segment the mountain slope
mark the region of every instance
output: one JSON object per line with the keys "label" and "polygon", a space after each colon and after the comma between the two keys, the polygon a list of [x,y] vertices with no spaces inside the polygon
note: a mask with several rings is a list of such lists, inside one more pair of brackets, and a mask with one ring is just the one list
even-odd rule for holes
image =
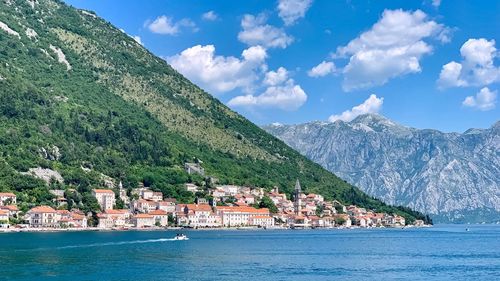
{"label": "mountain slope", "polygon": [[493,221],[500,219],[500,121],[487,130],[471,129],[462,134],[452,133],[444,133],[434,130],[420,130],[399,125],[379,115],[362,115],[349,122],[321,123],[317,122],[299,125],[290,125],[266,126],[266,130],[281,139],[304,155],[375,197],[383,199],[387,203],[407,206],[433,215],[436,221],[470,222]]}
{"label": "mountain slope", "polygon": [[362,206],[403,214],[411,220],[420,215],[409,210],[390,207],[368,196],[302,156],[243,117],[232,111],[179,74],[164,61],[150,53],[131,38],[91,12],[75,9],[55,0],[23,1],[0,1],[0,125],[0,189],[17,191],[23,208],[39,203],[52,204],[51,197],[44,182],[22,173],[37,167],[46,168],[61,173],[63,180],[50,182],[51,187],[76,188],[83,197],[74,199],[90,210],[89,189],[102,184],[107,177],[123,181],[125,187],[132,188],[139,182],[184,201],[193,201],[193,196],[182,189],[182,183],[193,181],[203,182],[201,177],[187,175],[182,168],[185,161],[202,160],[207,174],[218,178],[220,182],[267,187],[277,186],[290,193],[296,178],[300,179],[306,191],[321,193],[327,198],[336,198],[346,203],[356,203]]}

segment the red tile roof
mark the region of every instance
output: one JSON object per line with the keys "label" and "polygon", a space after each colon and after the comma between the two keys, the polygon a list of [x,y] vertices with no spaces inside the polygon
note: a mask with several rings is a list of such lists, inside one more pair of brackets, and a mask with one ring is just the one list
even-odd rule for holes
{"label": "red tile roof", "polygon": [[9,192],[0,192],[0,196],[5,197],[15,197],[17,196],[13,193]]}
{"label": "red tile roof", "polygon": [[48,206],[38,206],[29,210],[30,213],[56,213],[56,210]]}
{"label": "red tile roof", "polygon": [[114,193],[112,190],[108,189],[94,189],[93,191],[96,193]]}

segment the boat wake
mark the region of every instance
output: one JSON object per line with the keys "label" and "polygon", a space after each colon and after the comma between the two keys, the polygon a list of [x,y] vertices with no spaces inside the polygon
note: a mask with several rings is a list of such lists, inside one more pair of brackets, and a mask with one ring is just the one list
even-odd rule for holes
{"label": "boat wake", "polygon": [[161,238],[159,239],[137,240],[128,241],[110,242],[97,243],[87,244],[83,244],[63,246],[55,247],[50,247],[30,249],[17,249],[14,251],[19,252],[32,251],[55,250],[62,250],[67,249],[84,248],[99,247],[112,246],[132,244],[135,244],[154,243],[172,241],[176,241],[176,239],[172,238]]}
{"label": "boat wake", "polygon": [[154,243],[158,242],[175,241],[175,239],[169,238],[162,238],[160,239],[136,240],[130,241],[110,242],[98,243],[88,244],[74,245],[64,246],[53,248],[56,249],[63,249],[82,248],[92,247],[111,246],[122,245],[133,244]]}

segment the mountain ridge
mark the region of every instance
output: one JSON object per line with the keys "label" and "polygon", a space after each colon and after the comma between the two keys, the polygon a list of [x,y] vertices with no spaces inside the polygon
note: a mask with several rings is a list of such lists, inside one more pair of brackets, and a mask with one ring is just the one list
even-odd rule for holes
{"label": "mountain ridge", "polygon": [[359,187],[372,196],[381,198],[390,204],[399,204],[432,214],[437,221],[448,222],[471,222],[496,221],[500,216],[500,196],[498,192],[500,168],[499,152],[500,146],[499,121],[495,122],[489,129],[469,129],[462,133],[446,133],[432,129],[419,129],[403,126],[380,115],[366,114],[357,117],[350,122],[338,121],[331,123],[322,123],[314,122],[296,125],[264,126],[263,128],[281,139],[304,155],[353,184]]}

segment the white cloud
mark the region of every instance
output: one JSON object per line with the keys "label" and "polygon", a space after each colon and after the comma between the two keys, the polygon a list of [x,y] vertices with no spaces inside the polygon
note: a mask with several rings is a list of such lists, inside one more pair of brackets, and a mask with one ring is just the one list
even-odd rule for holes
{"label": "white cloud", "polygon": [[419,10],[413,12],[400,10],[385,10],[380,19],[372,28],[351,41],[345,46],[339,47],[333,58],[350,58],[343,70],[344,77],[343,90],[348,91],[382,85],[386,83],[391,79],[400,76],[421,71],[420,62],[421,56],[432,53],[432,48],[424,39],[433,38],[445,42],[449,40],[449,29],[442,25],[428,19],[426,14]]}
{"label": "white cloud", "polygon": [[440,6],[441,2],[441,0],[432,0],[432,5],[437,8],[438,7]]}
{"label": "white cloud", "polygon": [[213,11],[211,11],[213,10],[209,11],[203,14],[202,17],[203,20],[212,21],[214,21],[218,19],[218,15]]}
{"label": "white cloud", "polygon": [[284,22],[286,26],[292,25],[299,19],[304,17],[306,12],[310,8],[312,4],[312,0],[279,0],[278,7],[280,17]]}
{"label": "white cloud", "polygon": [[294,80],[288,78],[288,72],[285,68],[281,67],[276,71],[270,71],[265,75],[264,84],[268,86],[262,94],[258,95],[253,95],[251,94],[235,97],[228,102],[228,106],[239,107],[255,107],[276,108],[287,111],[292,111],[297,109],[305,103],[307,99],[307,95],[300,86],[295,84]]}
{"label": "white cloud", "polygon": [[470,39],[462,45],[460,52],[463,60],[460,63],[453,61],[447,64],[443,65],[438,82],[439,88],[454,87],[479,86],[483,86],[500,81],[500,66],[495,66],[494,61],[499,55],[495,46],[495,40],[491,40],[489,41],[483,38],[478,39]]}
{"label": "white cloud", "polygon": [[308,71],[308,75],[311,77],[322,77],[334,72],[335,70],[335,66],[333,62],[330,62],[324,61],[322,62]]}
{"label": "white cloud", "polygon": [[351,110],[345,110],[342,114],[338,115],[333,115],[329,117],[329,122],[334,122],[340,120],[348,122],[360,115],[370,113],[377,113],[381,110],[383,103],[384,98],[379,98],[373,93],[370,97],[361,104],[353,107]]}
{"label": "white cloud", "polygon": [[226,57],[215,55],[215,47],[211,45],[202,46],[196,45],[181,52],[180,54],[167,58],[167,60],[176,70],[208,91],[215,93],[224,93],[238,88],[247,89],[251,88],[254,81],[258,79],[257,71],[265,62],[267,55],[265,49],[260,46],[253,46],[243,51],[241,59],[231,56]]}
{"label": "white cloud", "polygon": [[238,37],[239,41],[240,41],[251,46],[256,45],[261,45],[267,48],[277,48],[275,47],[285,48],[293,42],[293,37],[287,35],[283,29],[279,28],[266,24],[267,19],[266,15],[262,14],[258,15],[257,17],[252,15],[247,14],[243,16],[241,23],[243,30],[239,32]]}
{"label": "white cloud", "polygon": [[487,111],[495,108],[496,105],[497,91],[491,91],[488,87],[484,87],[475,95],[477,96],[470,96],[466,97],[464,101],[462,103],[464,106],[469,107],[475,108],[482,111]]}
{"label": "white cloud", "polygon": [[284,83],[288,78],[288,72],[284,67],[280,67],[277,71],[271,71],[267,72],[264,79],[264,83],[265,85],[274,86]]}
{"label": "white cloud", "polygon": [[157,17],[153,22],[146,22],[145,24],[151,32],[161,34],[171,35],[175,35],[179,33],[182,28],[190,28],[194,31],[198,30],[195,23],[189,19],[186,18],[176,22],[174,22],[172,18],[164,15]]}
{"label": "white cloud", "polygon": [[140,36],[136,35],[135,36],[131,36],[135,41],[141,45],[144,45],[142,41]]}

